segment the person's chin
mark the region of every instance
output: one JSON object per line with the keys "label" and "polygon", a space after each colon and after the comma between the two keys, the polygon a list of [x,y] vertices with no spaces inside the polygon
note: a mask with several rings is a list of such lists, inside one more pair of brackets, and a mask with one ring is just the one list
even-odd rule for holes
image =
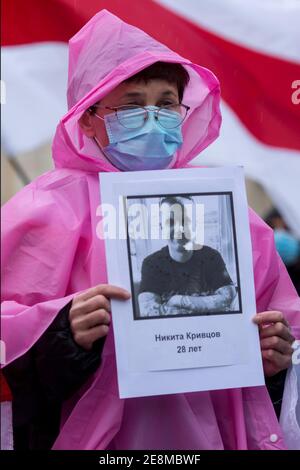
{"label": "person's chin", "polygon": [[174,242],[173,241],[173,246],[177,251],[181,252],[185,252],[186,250],[185,246],[187,242],[186,240],[182,240]]}

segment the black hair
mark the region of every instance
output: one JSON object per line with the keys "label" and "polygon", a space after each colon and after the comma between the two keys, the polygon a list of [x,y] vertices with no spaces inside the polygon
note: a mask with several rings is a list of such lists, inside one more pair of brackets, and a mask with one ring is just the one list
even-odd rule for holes
{"label": "black hair", "polygon": [[[124,81],[125,83],[134,82],[138,82],[142,81],[146,83],[151,80],[156,79],[160,79],[176,85],[178,90],[179,101],[181,104],[182,100],[184,91],[190,79],[189,75],[185,68],[180,64],[176,63],[160,62],[155,62],[155,63],[135,74]],[[88,108],[88,109],[91,114],[95,114],[97,108],[93,105]]]}
{"label": "black hair", "polygon": [[139,72],[131,77],[125,80],[125,82],[142,81],[146,83],[151,80],[156,79],[160,79],[176,85],[178,90],[179,99],[180,103],[182,100],[184,91],[190,79],[189,75],[185,68],[180,64],[176,63],[162,62],[155,62],[155,63],[144,69]]}
{"label": "black hair", "polygon": [[165,196],[160,199],[159,203],[160,207],[163,203],[166,203],[170,205],[177,204],[183,206],[182,202],[179,200],[178,199],[178,198],[182,198],[190,200],[192,203],[193,201],[193,200],[191,196],[187,195],[171,195],[169,196]]}
{"label": "black hair", "polygon": [[274,218],[282,218],[282,216],[279,211],[275,208],[273,208],[265,215],[264,219],[268,225],[269,224],[270,224]]}

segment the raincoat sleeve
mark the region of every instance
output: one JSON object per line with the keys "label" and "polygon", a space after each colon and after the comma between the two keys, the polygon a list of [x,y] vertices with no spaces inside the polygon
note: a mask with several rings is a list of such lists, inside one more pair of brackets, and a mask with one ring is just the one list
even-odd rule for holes
{"label": "raincoat sleeve", "polygon": [[[296,340],[295,347],[299,347],[300,331],[300,299],[291,281],[284,265],[275,248],[273,231],[250,209],[250,221],[253,256],[257,309],[258,313],[267,310],[277,310],[282,312],[289,323],[291,331]],[[288,448],[293,449],[300,449],[300,370],[299,349],[294,352],[292,364],[287,372],[284,390],[280,417],[280,421]]]}
{"label": "raincoat sleeve", "polygon": [[55,319],[30,350],[25,354],[3,368],[3,372],[13,394],[13,422],[16,450],[25,449],[50,449],[59,431],[60,416],[62,403],[73,395],[83,386],[94,371],[100,366],[101,354],[105,338],[101,338],[93,344],[93,348],[87,351],[77,345],[73,339],[69,323],[69,311],[72,303],[70,301],[58,314]]}
{"label": "raincoat sleeve", "polygon": [[92,373],[96,371],[101,362],[101,354],[105,340],[105,338],[100,338],[93,343],[93,347],[88,351],[81,347],[74,341],[69,322],[69,311],[71,307],[71,302],[61,310],[52,323],[39,339],[33,348],[35,362],[35,366],[38,372],[39,381],[42,385],[48,400],[61,402],[71,397],[86,381]]}
{"label": "raincoat sleeve", "polygon": [[[13,198],[3,207],[2,220],[2,281],[3,279],[1,314],[2,335],[1,344],[1,362],[4,366],[27,352],[46,330],[61,309],[70,302],[76,292],[72,292],[71,282],[72,268],[77,247],[80,242],[82,225],[86,218],[82,212],[82,207],[73,208],[68,198],[64,197],[64,189],[72,183],[67,179],[62,182],[44,185],[36,181],[27,186]],[[51,189],[55,185],[55,191]]]}

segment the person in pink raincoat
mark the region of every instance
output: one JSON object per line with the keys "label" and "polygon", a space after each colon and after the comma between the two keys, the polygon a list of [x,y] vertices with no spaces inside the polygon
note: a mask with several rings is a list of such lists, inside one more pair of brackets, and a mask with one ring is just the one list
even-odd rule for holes
{"label": "person in pink raincoat", "polygon": [[[287,442],[278,420],[267,387],[259,387],[125,399],[119,399],[112,327],[110,323],[110,297],[128,300],[129,294],[120,287],[107,285],[104,243],[97,236],[99,193],[98,172],[189,167],[192,160],[207,146],[217,138],[221,121],[219,109],[219,82],[210,71],[185,59],[136,28],[104,10],[93,17],[70,41],[68,96],[69,111],[59,122],[53,144],[55,169],[36,179],[7,203],[3,209],[3,271],[2,338],[6,346],[6,362],[4,372],[14,395],[15,448],[92,449],[286,449]],[[275,250],[272,232],[254,212],[249,211],[257,306],[256,322],[259,326],[265,375],[272,383],[269,390],[283,384],[286,370],[291,377],[292,341],[299,336],[299,299]],[[161,107],[169,119],[173,110],[181,109],[182,118],[175,131],[161,127],[156,118]],[[136,106],[145,107],[144,125],[138,128],[119,124],[135,119]],[[32,440],[33,428],[38,429],[38,436]]]}

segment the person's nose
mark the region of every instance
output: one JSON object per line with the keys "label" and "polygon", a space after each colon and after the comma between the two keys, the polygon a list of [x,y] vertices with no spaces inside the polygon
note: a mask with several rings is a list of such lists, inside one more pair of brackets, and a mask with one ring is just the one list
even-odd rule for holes
{"label": "person's nose", "polygon": [[178,223],[179,224],[175,224],[174,231],[174,232],[176,235],[177,236],[181,236],[184,232],[184,227],[183,225]]}

